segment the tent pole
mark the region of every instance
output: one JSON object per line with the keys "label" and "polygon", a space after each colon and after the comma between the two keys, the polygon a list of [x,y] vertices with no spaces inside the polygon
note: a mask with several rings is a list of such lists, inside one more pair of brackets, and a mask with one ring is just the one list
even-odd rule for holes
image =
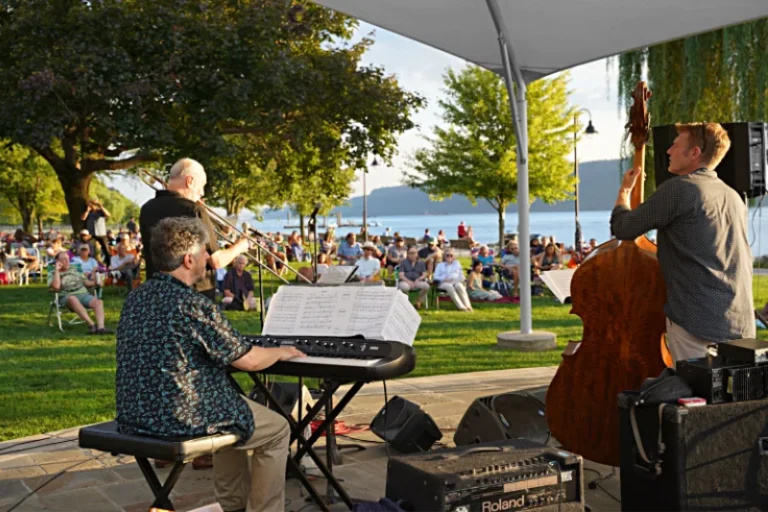
{"label": "tent pole", "polygon": [[[509,97],[510,107],[517,138],[518,202],[519,269],[520,303],[520,334],[530,334],[532,330],[532,313],[530,264],[529,191],[528,160],[527,104],[526,95],[526,84],[514,55],[497,0],[486,0],[492,18],[498,35],[504,71],[504,75]],[[516,92],[513,83],[517,85]]]}

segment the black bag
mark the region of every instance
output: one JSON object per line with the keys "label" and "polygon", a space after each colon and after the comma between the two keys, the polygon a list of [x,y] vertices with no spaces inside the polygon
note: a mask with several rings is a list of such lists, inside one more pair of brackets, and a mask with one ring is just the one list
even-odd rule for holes
{"label": "black bag", "polygon": [[[659,476],[662,472],[661,463],[665,448],[662,438],[662,417],[664,408],[667,404],[676,403],[681,398],[686,398],[694,396],[692,389],[684,379],[676,374],[675,369],[665,368],[657,378],[647,378],[642,385],[638,395],[634,399],[629,407],[630,419],[635,445],[641,458],[652,468],[654,473]],[[658,458],[651,460],[644,449],[637,422],[635,410],[639,406],[654,406],[658,406]]]}

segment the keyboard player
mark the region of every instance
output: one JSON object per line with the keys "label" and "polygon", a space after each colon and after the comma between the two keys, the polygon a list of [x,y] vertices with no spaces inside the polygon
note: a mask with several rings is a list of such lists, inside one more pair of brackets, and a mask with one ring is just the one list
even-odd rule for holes
{"label": "keyboard player", "polygon": [[[214,454],[214,486],[216,498],[225,512],[283,511],[284,507],[286,454],[288,450],[289,430],[286,420],[278,414],[240,395],[228,380],[227,369],[230,365],[245,371],[259,371],[279,362],[304,357],[302,352],[291,346],[268,348],[253,346],[233,328],[214,303],[194,291],[193,285],[205,275],[207,233],[200,220],[192,218],[166,218],[153,229],[150,247],[158,272],[128,296],[121,313],[117,334],[116,406],[119,431],[126,434],[142,434],[160,437],[232,432],[239,435],[241,440],[235,449]],[[248,470],[247,450],[254,450]]]}

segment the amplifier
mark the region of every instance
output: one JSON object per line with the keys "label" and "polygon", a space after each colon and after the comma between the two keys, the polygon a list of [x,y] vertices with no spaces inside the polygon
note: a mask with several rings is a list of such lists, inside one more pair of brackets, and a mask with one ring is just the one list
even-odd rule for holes
{"label": "amplifier", "polygon": [[676,371],[691,387],[695,396],[706,399],[709,404],[759,399],[768,397],[768,366],[751,364],[727,363],[722,356],[713,357],[709,356],[704,358],[684,360],[677,363]]}
{"label": "amplifier", "polygon": [[522,439],[513,439],[391,458],[388,464],[386,496],[393,500],[404,500],[406,510],[425,512],[496,512],[518,510],[551,511],[584,511],[583,482],[583,460],[578,455]]}
{"label": "amplifier", "polygon": [[[660,418],[659,407],[655,405],[635,407],[636,430],[648,459],[661,461],[657,471],[640,457],[630,414],[630,406],[637,397],[637,393],[626,392],[618,395],[621,450],[621,510],[627,511],[768,511],[768,400],[753,400],[687,408],[674,404],[665,405]],[[665,450],[659,454],[661,445]]]}

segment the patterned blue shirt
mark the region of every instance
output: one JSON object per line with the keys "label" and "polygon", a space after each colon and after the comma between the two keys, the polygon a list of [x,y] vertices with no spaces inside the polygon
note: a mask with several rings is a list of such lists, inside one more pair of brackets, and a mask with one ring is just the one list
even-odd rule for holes
{"label": "patterned blue shirt", "polygon": [[119,429],[121,433],[171,437],[230,432],[238,434],[243,442],[253,435],[254,421],[251,411],[227,377],[227,366],[244,355],[252,348],[230,324],[214,303],[179,280],[167,274],[159,272],[129,295],[123,307],[117,333],[116,409]]}

